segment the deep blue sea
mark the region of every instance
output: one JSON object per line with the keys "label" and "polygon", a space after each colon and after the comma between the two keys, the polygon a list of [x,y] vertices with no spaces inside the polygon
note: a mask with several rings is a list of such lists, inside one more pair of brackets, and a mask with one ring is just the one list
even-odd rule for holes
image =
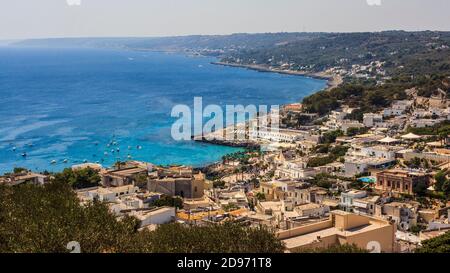
{"label": "deep blue sea", "polygon": [[35,171],[58,171],[84,161],[98,162],[105,166],[109,166],[119,159],[123,160],[129,158],[160,164],[183,164],[197,166],[217,161],[225,154],[237,150],[233,148],[190,142],[176,142],[171,138],[170,129],[175,119],[170,117],[172,107],[177,104],[193,104],[194,96],[202,96],[204,104],[242,104],[271,105],[298,101],[305,96],[325,87],[326,81],[303,77],[259,72],[243,69],[212,65],[213,58],[184,56],[180,54],[157,53],[119,50],[0,48],[0,173],[10,171],[15,167],[25,167]]}

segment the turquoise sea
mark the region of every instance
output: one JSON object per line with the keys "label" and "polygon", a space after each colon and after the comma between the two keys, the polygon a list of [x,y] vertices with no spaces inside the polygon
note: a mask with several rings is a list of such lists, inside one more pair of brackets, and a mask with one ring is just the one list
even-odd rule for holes
{"label": "turquoise sea", "polygon": [[204,104],[241,104],[270,105],[294,102],[325,87],[326,81],[303,77],[259,72],[243,69],[212,65],[213,58],[199,57],[190,57],[180,54],[173,54],[119,50],[10,48],[0,48],[0,173],[10,171],[15,167],[25,167],[35,171],[56,171],[84,161],[95,162],[108,166],[119,159],[124,160],[129,158],[160,164],[182,164],[198,166],[219,160],[223,155],[237,150],[233,148],[190,142],[176,142],[171,138],[170,129],[175,119],[170,117],[172,107],[177,104],[193,104],[194,96],[202,96]]}

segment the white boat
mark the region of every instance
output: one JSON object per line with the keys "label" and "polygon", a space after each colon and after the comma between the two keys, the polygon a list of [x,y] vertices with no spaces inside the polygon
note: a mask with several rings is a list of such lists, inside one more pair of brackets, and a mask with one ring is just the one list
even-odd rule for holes
{"label": "white boat", "polygon": [[55,160],[53,160],[52,159],[51,164],[56,164],[58,162]]}

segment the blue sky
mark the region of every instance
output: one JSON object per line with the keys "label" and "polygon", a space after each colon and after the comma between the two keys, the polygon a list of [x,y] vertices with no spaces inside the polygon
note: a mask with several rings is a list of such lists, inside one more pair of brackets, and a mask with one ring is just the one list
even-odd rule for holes
{"label": "blue sky", "polygon": [[[200,34],[227,34],[240,32],[321,31],[346,32],[361,31],[374,31],[400,29],[407,30],[450,30],[449,0],[0,0],[0,39],[12,39],[54,37],[131,36],[162,36]],[[81,1],[81,5],[68,6],[67,1]],[[369,6],[367,1],[381,1],[381,5]]]}

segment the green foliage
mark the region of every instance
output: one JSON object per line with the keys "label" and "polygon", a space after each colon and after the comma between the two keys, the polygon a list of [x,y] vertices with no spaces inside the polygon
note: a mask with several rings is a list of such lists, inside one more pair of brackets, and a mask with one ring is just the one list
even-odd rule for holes
{"label": "green foliage", "polygon": [[81,244],[83,252],[125,252],[132,248],[134,235],[138,224],[137,219],[126,217],[119,223],[114,216],[110,214],[106,205],[95,202],[84,207],[80,205],[78,199],[68,183],[52,182],[41,187],[33,185],[22,185],[15,187],[0,186],[0,252],[30,252],[34,253],[51,252],[68,252],[66,245],[71,241],[76,241]]}
{"label": "green foliage", "polygon": [[[338,66],[349,70],[353,64],[367,64],[373,61],[385,62],[384,69],[388,75],[399,79],[405,83],[422,79],[424,75],[437,74],[448,74],[450,67],[448,56],[450,49],[438,47],[450,43],[450,34],[446,32],[436,32],[428,31],[420,32],[386,31],[375,33],[279,33],[220,37],[221,40],[229,41],[233,40],[235,49],[240,44],[243,49],[226,52],[223,61],[235,63],[238,58],[241,64],[258,64],[267,66],[278,67],[284,63],[292,63],[291,70],[305,70],[314,72],[323,71],[329,68]],[[210,38],[209,43],[217,42],[218,38]],[[365,71],[369,76],[376,76],[372,71]],[[424,88],[424,94],[428,93],[429,88]],[[411,75],[417,76],[413,79]]]}
{"label": "green foliage", "polygon": [[423,168],[428,169],[430,166],[430,162],[426,159],[421,159],[416,157],[414,158],[413,158],[409,161],[404,161],[404,163],[407,167],[415,169],[419,168]]}
{"label": "green foliage", "polygon": [[340,130],[336,130],[334,131],[328,132],[324,134],[323,135],[321,138],[321,142],[325,144],[330,144],[335,142],[337,137],[343,136],[345,134]]}
{"label": "green foliage", "polygon": [[419,234],[423,229],[424,231],[424,227],[416,225],[415,226],[411,226],[409,230],[411,230],[409,231],[416,235],[420,235]]}
{"label": "green foliage", "polygon": [[86,168],[77,170],[73,170],[68,168],[59,173],[55,174],[55,181],[62,183],[68,183],[72,187],[76,189],[80,189],[85,188],[98,186],[101,180],[100,176],[99,176],[98,172],[90,168]]}
{"label": "green foliage", "polygon": [[251,158],[259,155],[259,152],[254,150],[248,149],[246,150],[233,153],[223,156],[222,159],[224,162],[231,161],[239,161],[241,165],[242,164],[244,165],[249,163],[249,159],[251,159]]}
{"label": "green foliage", "polygon": [[348,128],[347,131],[347,136],[354,136],[367,133],[369,129],[370,128],[362,127],[361,128],[355,127],[351,127],[353,128]]}
{"label": "green foliage", "polygon": [[327,248],[323,248],[307,249],[297,251],[297,253],[368,253],[368,250],[362,249],[355,245],[343,244],[345,245],[334,245]]}
{"label": "green foliage", "polygon": [[425,196],[427,193],[427,188],[428,188],[426,183],[422,181],[421,181],[417,183],[416,183],[413,188],[413,192],[417,195],[420,196]]}
{"label": "green foliage", "polygon": [[264,193],[261,192],[257,192],[255,197],[260,201],[264,201],[266,198]]}
{"label": "green foliage", "polygon": [[225,205],[222,207],[226,213],[227,212],[233,211],[239,209],[239,208],[237,205],[233,204],[228,204],[226,205]]}
{"label": "green foliage", "polygon": [[348,146],[340,145],[335,145],[330,151],[330,155],[336,158],[340,157],[345,156],[349,148]]}
{"label": "green foliage", "polygon": [[328,153],[330,149],[330,144],[320,144],[314,147],[314,149],[315,153]]}
{"label": "green foliage", "polygon": [[335,97],[331,96],[330,96],[328,91],[321,91],[314,94],[303,99],[303,104],[306,111],[312,113],[316,113],[320,115],[323,115],[328,113],[333,110],[337,109],[340,105],[338,101]]}
{"label": "green foliage", "polygon": [[448,185],[447,173],[448,172],[443,170],[436,173],[435,177],[436,182],[434,186],[436,191],[444,191],[444,187],[446,184],[447,183]]}
{"label": "green foliage", "polygon": [[14,174],[18,174],[29,171],[25,168],[17,167],[15,168],[14,168],[13,172]]}
{"label": "green foliage", "polygon": [[350,188],[357,189],[362,189],[364,185],[364,183],[358,179],[355,180],[350,183]]}
{"label": "green foliage", "polygon": [[340,157],[345,156],[349,148],[349,147],[342,145],[337,145],[331,148],[330,147],[329,145],[322,145],[315,151],[319,151],[319,150],[328,154],[327,156],[319,157],[313,157],[308,160],[308,167],[317,167],[326,165],[331,163],[335,161]]}
{"label": "green foliage", "polygon": [[448,232],[443,235],[432,239],[426,240],[422,242],[422,246],[416,249],[415,253],[450,253],[450,232]]}
{"label": "green foliage", "polygon": [[86,205],[80,205],[78,198],[68,183],[52,182],[43,186],[29,185],[22,185],[14,187],[0,185],[0,253],[65,253],[70,251],[66,247],[69,242],[76,241],[80,243],[82,253],[89,253],[159,252],[170,253],[219,253],[223,252],[244,253],[275,253],[284,251],[284,247],[281,241],[277,239],[273,231],[265,227],[250,228],[235,223],[215,224],[203,226],[191,226],[176,224],[161,225],[154,231],[138,231],[139,223],[137,219],[130,217],[125,217],[119,220],[109,212],[108,207],[104,204],[96,202]]}
{"label": "green foliage", "polygon": [[153,232],[141,233],[144,244],[143,250],[146,252],[159,253],[281,253],[284,249],[282,242],[275,237],[273,231],[264,226],[260,226],[255,228],[248,227],[244,227],[239,224],[231,222],[227,222],[223,224],[212,224],[201,226],[192,226],[176,224],[161,225]]}
{"label": "green foliage", "polygon": [[171,207],[175,207],[179,209],[182,209],[183,207],[183,201],[181,198],[177,197],[173,197],[165,195],[164,194],[161,198],[152,203],[154,204],[152,205],[159,207],[167,206]]}
{"label": "green foliage", "polygon": [[216,188],[224,188],[225,186],[225,182],[222,180],[218,180],[213,182],[213,187]]}
{"label": "green foliage", "polygon": [[140,188],[146,188],[147,186],[148,181],[148,177],[146,173],[142,173],[137,175],[134,177],[134,185]]}
{"label": "green foliage", "polygon": [[334,162],[335,158],[331,156],[325,156],[323,157],[314,157],[309,159],[307,163],[308,167],[317,167],[326,165],[331,163]]}
{"label": "green foliage", "polygon": [[333,184],[331,180],[330,182],[330,177],[326,174],[318,174],[310,181],[313,185],[324,188],[328,189],[332,187]]}
{"label": "green foliage", "polygon": [[450,121],[446,120],[448,121],[443,121],[443,122],[431,127],[417,128],[411,128],[413,127],[408,128],[408,132],[410,132],[419,135],[436,135],[441,137],[450,135]]}
{"label": "green foliage", "polygon": [[374,112],[388,106],[391,101],[405,99],[406,97],[404,90],[411,85],[407,85],[394,83],[388,83],[382,86],[374,86],[362,85],[359,83],[348,83],[330,90],[321,91],[303,99],[303,103],[306,110],[313,113],[326,114],[340,106],[339,100],[347,105],[361,109],[353,116],[359,120],[360,120],[363,113]]}

